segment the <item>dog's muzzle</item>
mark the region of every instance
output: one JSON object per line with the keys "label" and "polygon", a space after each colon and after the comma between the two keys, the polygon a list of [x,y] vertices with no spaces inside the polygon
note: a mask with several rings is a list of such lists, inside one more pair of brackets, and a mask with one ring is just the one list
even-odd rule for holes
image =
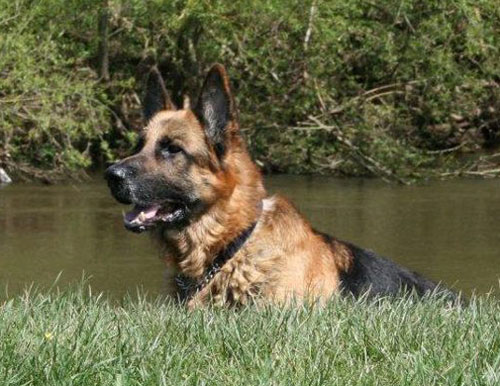
{"label": "dog's muzzle", "polygon": [[123,220],[126,229],[135,232],[142,232],[150,229],[160,224],[167,226],[176,226],[181,224],[185,220],[189,213],[189,209],[186,204],[177,198],[166,196],[152,199],[151,193],[148,189],[148,185],[143,179],[138,182],[138,170],[132,163],[125,163],[122,161],[111,166],[106,170],[105,175],[109,187],[114,198],[119,202],[126,205],[133,204],[132,209],[124,214]]}

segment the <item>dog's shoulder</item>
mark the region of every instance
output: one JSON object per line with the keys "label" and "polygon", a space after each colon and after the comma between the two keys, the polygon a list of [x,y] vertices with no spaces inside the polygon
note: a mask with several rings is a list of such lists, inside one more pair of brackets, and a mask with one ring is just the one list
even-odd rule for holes
{"label": "dog's shoulder", "polygon": [[259,222],[266,226],[269,232],[273,233],[275,237],[283,237],[283,243],[292,243],[297,239],[309,234],[313,237],[313,232],[310,231],[310,226],[306,219],[303,217],[293,203],[285,197],[278,194],[276,194],[266,198],[262,201],[262,212]]}

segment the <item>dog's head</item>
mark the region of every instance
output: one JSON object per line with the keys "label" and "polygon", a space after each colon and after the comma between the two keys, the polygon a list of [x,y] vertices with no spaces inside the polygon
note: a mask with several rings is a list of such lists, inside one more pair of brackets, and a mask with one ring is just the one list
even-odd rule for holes
{"label": "dog's head", "polygon": [[106,170],[105,176],[112,194],[120,203],[133,205],[133,209],[124,215],[124,222],[127,229],[137,232],[141,232],[159,225],[171,228],[183,228],[223,196],[229,195],[234,187],[230,174],[225,171],[224,162],[238,133],[238,124],[234,104],[225,70],[221,65],[217,64],[210,69],[203,86],[196,107],[192,109],[186,106],[182,109],[177,109],[170,99],[159,71],[155,67],[149,74],[147,91],[144,103],[144,114],[147,124],[142,132],[138,150],[135,154],[114,164]]}

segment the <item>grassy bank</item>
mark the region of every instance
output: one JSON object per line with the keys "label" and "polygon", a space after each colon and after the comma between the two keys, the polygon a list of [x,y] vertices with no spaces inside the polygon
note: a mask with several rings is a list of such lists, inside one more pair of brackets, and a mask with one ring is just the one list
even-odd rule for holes
{"label": "grassy bank", "polygon": [[17,175],[50,180],[62,175],[75,176],[80,170],[118,158],[135,146],[135,131],[142,125],[140,99],[146,72],[155,62],[160,67],[177,103],[184,93],[195,97],[204,72],[212,62],[222,62],[228,67],[239,104],[244,131],[253,155],[266,171],[380,176],[398,181],[427,176],[480,175],[499,175],[500,115],[500,11],[496,0],[430,0],[424,2],[389,0],[381,4],[364,0],[345,1],[295,0],[217,2],[209,0],[141,1],[47,0],[39,3],[28,0],[0,0],[0,166]]}
{"label": "grassy bank", "polygon": [[485,297],[475,298],[469,307],[462,309],[448,309],[438,300],[415,303],[404,300],[374,304],[365,301],[339,300],[323,309],[300,308],[287,310],[272,308],[257,310],[251,307],[242,310],[210,309],[191,312],[173,304],[143,299],[126,299],[117,304],[94,294],[80,286],[63,292],[30,292],[7,301],[0,309],[0,385],[50,385],[54,384],[89,385],[157,385],[161,384],[256,385],[352,385],[395,385],[466,384],[497,385],[500,381],[500,304],[496,299]]}

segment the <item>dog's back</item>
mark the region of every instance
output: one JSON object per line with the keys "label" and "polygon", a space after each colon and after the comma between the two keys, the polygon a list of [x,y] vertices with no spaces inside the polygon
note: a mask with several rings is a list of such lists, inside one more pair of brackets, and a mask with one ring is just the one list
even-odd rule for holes
{"label": "dog's back", "polygon": [[[342,242],[347,248],[351,256],[350,266],[340,272],[341,291],[345,294],[350,294],[356,297],[366,294],[369,296],[399,295],[403,293],[413,293],[419,296],[434,293],[445,293],[447,297],[453,297],[457,296],[447,289],[435,282],[426,278],[415,272],[407,269],[384,257],[378,255],[372,251],[364,249],[347,242]],[[318,232],[328,244],[339,242],[331,236],[324,233]]]}

